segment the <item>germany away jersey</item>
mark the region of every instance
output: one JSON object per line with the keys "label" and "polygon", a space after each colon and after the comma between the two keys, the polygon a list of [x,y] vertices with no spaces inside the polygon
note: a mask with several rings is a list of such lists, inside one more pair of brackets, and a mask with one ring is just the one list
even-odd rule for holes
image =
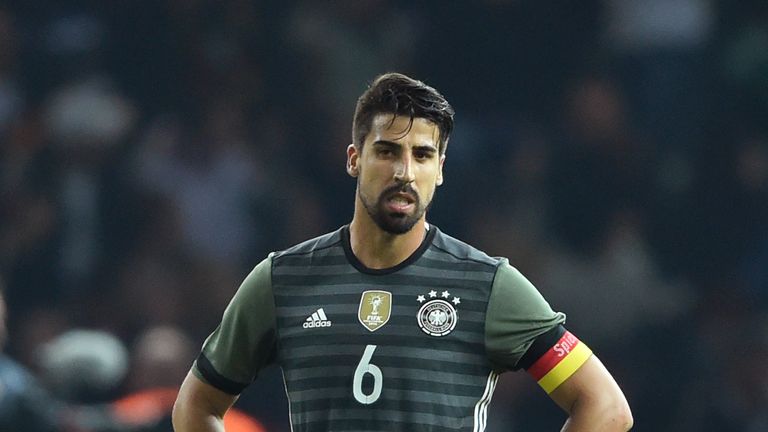
{"label": "germany away jersey", "polygon": [[206,341],[193,369],[198,377],[229,394],[237,394],[253,381],[261,368],[275,362],[283,369],[293,432],[484,431],[488,406],[499,374],[507,370],[527,369],[547,392],[552,391],[584,363],[592,352],[562,327],[565,315],[553,311],[534,286],[503,258],[493,258],[431,226],[421,246],[405,262],[388,269],[368,269],[352,253],[348,226],[269,256],[251,271],[227,308],[220,325]]}

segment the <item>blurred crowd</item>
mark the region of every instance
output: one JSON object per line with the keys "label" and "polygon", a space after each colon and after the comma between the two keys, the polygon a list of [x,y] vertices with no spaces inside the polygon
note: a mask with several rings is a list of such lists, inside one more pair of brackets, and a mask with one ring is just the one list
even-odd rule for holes
{"label": "blurred crowd", "polygon": [[[405,72],[438,88],[456,108],[456,130],[448,148],[444,184],[437,193],[429,222],[493,255],[505,256],[536,284],[555,309],[567,312],[569,328],[588,342],[624,387],[639,431],[768,431],[768,184],[768,4],[763,0],[603,0],[567,1],[485,0],[476,2],[341,0],[331,2],[227,0],[8,0],[0,6],[0,283],[7,308],[8,333],[0,360],[0,431],[168,431],[167,413],[177,387],[243,276],[268,253],[337,228],[351,219],[355,183],[343,171],[355,100],[374,76],[387,71]],[[525,374],[505,374],[491,408],[489,432],[556,430],[565,418]],[[269,368],[238,402],[243,431],[289,431],[287,408],[279,370]]]}

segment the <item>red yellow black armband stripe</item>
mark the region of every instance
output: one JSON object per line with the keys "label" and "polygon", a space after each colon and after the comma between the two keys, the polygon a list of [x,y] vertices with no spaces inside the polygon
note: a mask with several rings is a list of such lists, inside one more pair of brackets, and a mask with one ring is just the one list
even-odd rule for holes
{"label": "red yellow black armband stripe", "polygon": [[590,349],[575,336],[564,329],[557,341],[526,369],[527,371],[547,393],[550,393],[566,380],[588,360],[592,353]]}

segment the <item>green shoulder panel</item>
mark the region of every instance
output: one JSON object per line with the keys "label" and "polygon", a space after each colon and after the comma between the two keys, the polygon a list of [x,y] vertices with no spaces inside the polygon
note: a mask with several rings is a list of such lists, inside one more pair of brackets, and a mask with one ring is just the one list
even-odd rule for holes
{"label": "green shoulder panel", "polygon": [[565,314],[554,311],[532,283],[504,259],[499,265],[494,280],[487,309],[485,333],[486,347],[489,358],[494,367],[499,370],[515,370],[518,362],[536,338],[549,330],[565,321]]}
{"label": "green shoulder panel", "polygon": [[[244,384],[251,383],[260,370],[273,361],[276,341],[275,318],[275,307],[271,280],[272,254],[257,265],[245,279],[224,312],[223,317],[218,327],[206,340],[201,353],[210,363],[216,374],[227,380]],[[195,363],[194,371],[198,377],[205,379],[200,372],[201,366]]]}

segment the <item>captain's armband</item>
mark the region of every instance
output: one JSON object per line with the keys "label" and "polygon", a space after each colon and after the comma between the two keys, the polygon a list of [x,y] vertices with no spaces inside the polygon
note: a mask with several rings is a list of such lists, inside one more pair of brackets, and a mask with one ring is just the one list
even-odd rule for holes
{"label": "captain's armband", "polygon": [[584,364],[592,354],[590,348],[562,326],[560,325],[538,337],[521,359],[518,366],[526,370],[548,394],[564,382]]}

